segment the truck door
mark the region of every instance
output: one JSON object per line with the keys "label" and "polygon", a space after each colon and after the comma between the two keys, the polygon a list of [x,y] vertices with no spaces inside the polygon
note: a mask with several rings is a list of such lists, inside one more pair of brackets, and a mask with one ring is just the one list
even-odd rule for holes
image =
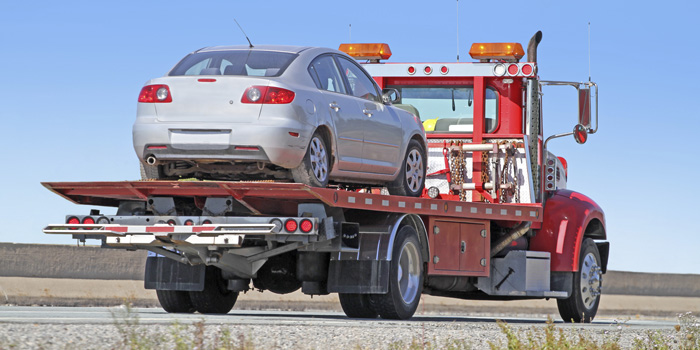
{"label": "truck door", "polygon": [[348,82],[349,93],[356,98],[356,102],[362,114],[362,123],[364,131],[364,141],[362,153],[363,162],[362,171],[370,173],[394,174],[402,163],[401,147],[404,139],[403,130],[397,113],[391,110],[381,102],[381,96],[373,80],[355,62],[339,56],[338,60],[342,73]]}
{"label": "truck door", "polygon": [[324,98],[326,107],[331,115],[335,129],[333,133],[336,139],[338,162],[338,170],[360,171],[362,166],[362,152],[364,136],[364,115],[357,104],[356,99],[348,94],[342,77],[331,55],[321,55],[310,64],[309,70]]}

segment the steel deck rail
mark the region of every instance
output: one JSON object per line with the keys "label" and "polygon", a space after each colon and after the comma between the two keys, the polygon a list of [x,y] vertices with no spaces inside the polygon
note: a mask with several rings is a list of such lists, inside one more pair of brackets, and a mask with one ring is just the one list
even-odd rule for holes
{"label": "steel deck rail", "polygon": [[255,214],[293,210],[285,207],[294,206],[294,212],[298,203],[323,203],[331,207],[386,212],[497,220],[542,222],[542,204],[498,204],[463,202],[449,200],[418,198],[357,192],[328,188],[314,188],[303,184],[291,183],[256,182],[200,181],[122,181],[120,182],[43,182],[43,186],[61,196],[77,204],[117,207],[121,201],[145,201],[150,197],[232,197]]}

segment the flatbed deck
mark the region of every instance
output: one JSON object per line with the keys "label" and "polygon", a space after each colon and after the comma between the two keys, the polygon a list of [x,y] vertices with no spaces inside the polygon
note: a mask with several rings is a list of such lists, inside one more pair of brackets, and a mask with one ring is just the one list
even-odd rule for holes
{"label": "flatbed deck", "polygon": [[462,202],[450,200],[419,198],[356,192],[329,188],[314,188],[303,184],[291,183],[259,182],[199,181],[120,181],[118,182],[45,182],[41,184],[46,188],[76,204],[117,207],[121,201],[145,201],[150,197],[166,196],[173,197],[232,197],[255,214],[265,214],[271,212],[278,212],[286,207],[295,212],[297,203],[323,203],[331,207],[399,213],[496,220],[542,222],[543,212],[541,204],[499,204]]}

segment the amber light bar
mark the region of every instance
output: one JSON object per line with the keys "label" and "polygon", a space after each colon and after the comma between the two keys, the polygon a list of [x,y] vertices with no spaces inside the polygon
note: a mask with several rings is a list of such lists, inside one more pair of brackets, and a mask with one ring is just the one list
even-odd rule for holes
{"label": "amber light bar", "polygon": [[524,55],[524,51],[520,43],[473,43],[468,54],[474,59],[485,60],[494,60],[519,61]]}
{"label": "amber light bar", "polygon": [[352,44],[341,44],[338,50],[346,53],[356,59],[366,59],[370,60],[389,59],[392,54],[388,44],[384,43],[354,43]]}

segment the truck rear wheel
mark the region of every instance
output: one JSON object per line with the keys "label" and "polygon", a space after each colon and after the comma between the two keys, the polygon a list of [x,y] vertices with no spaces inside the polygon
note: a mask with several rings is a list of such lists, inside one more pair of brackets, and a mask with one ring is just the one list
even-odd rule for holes
{"label": "truck rear wheel", "polygon": [[413,316],[419,304],[423,286],[423,264],[420,251],[420,243],[415,229],[410,226],[403,226],[397,234],[394,244],[390,269],[388,293],[384,294],[375,294],[371,296],[372,306],[383,319],[408,319]]}
{"label": "truck rear wheel", "polygon": [[188,292],[186,291],[164,290],[156,290],[157,297],[161,306],[166,312],[171,313],[194,313],[195,309],[193,305]]}
{"label": "truck rear wheel", "polygon": [[222,277],[220,268],[212,266],[206,266],[204,289],[201,291],[190,291],[189,296],[196,311],[203,314],[226,314],[233,308],[238,296],[238,292],[234,292],[228,289],[228,282]]}
{"label": "truck rear wheel", "polygon": [[560,315],[564,322],[586,323],[590,323],[596,315],[600,300],[602,280],[602,276],[600,263],[601,261],[599,252],[597,246],[592,239],[587,238],[582,242],[579,260],[579,271],[575,272],[573,280],[572,293],[570,297],[566,299],[558,299],[557,303]]}
{"label": "truck rear wheel", "polygon": [[347,316],[351,318],[375,318],[379,315],[372,306],[369,294],[338,293],[340,294],[338,295],[342,309]]}

